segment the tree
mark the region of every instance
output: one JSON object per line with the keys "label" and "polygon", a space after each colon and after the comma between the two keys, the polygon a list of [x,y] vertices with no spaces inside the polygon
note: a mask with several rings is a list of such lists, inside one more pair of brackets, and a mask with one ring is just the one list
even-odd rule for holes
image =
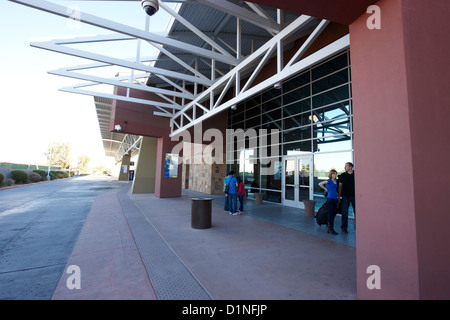
{"label": "tree", "polygon": [[50,144],[48,153],[46,153],[47,159],[47,160],[51,161],[51,166],[58,166],[62,168],[60,169],[69,169],[71,162],[71,146],[69,143],[59,142],[54,142]]}
{"label": "tree", "polygon": [[90,161],[91,160],[89,156],[85,155],[82,155],[78,157],[78,168],[81,172],[86,173],[88,172],[88,165]]}

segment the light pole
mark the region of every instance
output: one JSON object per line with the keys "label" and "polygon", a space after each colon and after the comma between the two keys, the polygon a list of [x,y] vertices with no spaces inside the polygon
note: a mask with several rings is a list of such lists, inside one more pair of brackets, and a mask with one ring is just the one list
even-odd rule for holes
{"label": "light pole", "polygon": [[52,155],[52,150],[53,146],[51,144],[50,148],[49,161],[48,170],[47,177],[47,181],[51,180],[50,179],[50,174],[49,176],[50,172],[51,165]]}

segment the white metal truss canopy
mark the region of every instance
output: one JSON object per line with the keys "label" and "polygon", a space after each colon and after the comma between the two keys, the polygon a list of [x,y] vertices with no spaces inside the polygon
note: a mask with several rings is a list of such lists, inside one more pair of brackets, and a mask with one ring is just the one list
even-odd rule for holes
{"label": "white metal truss canopy", "polygon": [[[52,74],[81,80],[85,83],[59,89],[68,92],[93,96],[99,99],[127,101],[156,107],[155,115],[170,118],[172,136],[256,94],[329,57],[339,51],[349,47],[348,35],[303,59],[304,53],[329,23],[309,16],[295,14],[236,0],[165,0],[160,2],[160,8],[165,11],[173,18],[168,36],[163,36],[149,31],[149,17],[137,10],[136,15],[146,19],[146,28],[142,30],[86,13],[76,15],[80,22],[99,27],[114,33],[30,43],[34,47],[91,60],[89,64],[48,71]],[[137,42],[136,57],[118,58],[77,48],[78,45],[109,42],[127,45]],[[8,0],[71,19],[71,10],[65,6],[42,0]],[[93,71],[107,66],[116,66],[129,69],[131,74],[127,76],[108,77],[92,74]],[[275,58],[278,66],[277,72],[262,82],[254,85],[255,79],[269,60]],[[133,98],[128,95],[130,89],[148,92],[161,98],[164,102]],[[308,38],[288,62],[283,61],[283,52],[293,47],[296,40],[304,37]],[[127,95],[122,96],[95,90],[100,85],[127,88]],[[148,57],[141,56],[142,44],[149,44],[157,50],[156,56]],[[122,140],[122,152],[136,144]],[[169,6],[168,2],[181,4],[174,10]],[[225,100],[226,93],[232,93],[233,98]]]}
{"label": "white metal truss canopy", "polygon": [[106,156],[114,157],[116,162],[120,162],[124,154],[129,154],[133,156],[137,155],[139,150],[141,139],[142,137],[139,136],[126,134],[110,131],[110,121],[113,101],[114,100],[100,97],[94,97],[95,106],[103,144]]}

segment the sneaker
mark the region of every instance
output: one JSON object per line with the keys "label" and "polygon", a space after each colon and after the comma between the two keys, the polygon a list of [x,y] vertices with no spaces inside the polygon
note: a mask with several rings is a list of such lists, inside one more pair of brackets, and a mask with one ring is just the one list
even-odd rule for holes
{"label": "sneaker", "polygon": [[233,213],[231,212],[228,213],[231,215],[233,215]]}
{"label": "sneaker", "polygon": [[233,215],[240,215],[238,214],[240,213],[237,212],[233,213]]}

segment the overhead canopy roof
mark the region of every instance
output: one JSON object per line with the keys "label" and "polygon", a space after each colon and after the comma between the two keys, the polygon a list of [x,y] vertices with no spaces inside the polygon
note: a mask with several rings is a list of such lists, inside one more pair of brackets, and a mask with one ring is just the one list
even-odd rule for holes
{"label": "overhead canopy roof", "polygon": [[[225,12],[215,7],[209,6],[199,2],[191,1],[184,1],[178,11],[178,14],[188,21],[205,35],[212,39],[232,56],[236,57],[237,35],[237,25],[236,16],[231,12]],[[267,29],[265,25],[257,25],[241,18],[241,40],[240,45],[241,55],[241,59],[247,57],[273,38],[274,32]],[[167,37],[178,40],[196,47],[211,50],[211,45],[197,35],[185,25],[176,19],[172,24]],[[211,78],[211,60],[192,53],[188,53],[183,50],[168,46],[164,46],[164,48],[191,67],[197,70],[207,78]],[[172,59],[163,53],[160,53],[154,66],[164,69],[184,73],[188,73],[185,67]],[[216,72],[214,76],[218,78],[228,73],[231,69],[229,64],[218,61],[215,61]],[[217,1],[222,3],[224,8],[226,8],[226,2],[232,3],[235,6],[241,8],[241,13],[250,12],[251,8],[244,1],[232,0],[231,1]],[[277,20],[277,9],[273,7],[260,6],[260,10],[266,14],[274,24]],[[169,85],[165,81],[156,76],[151,76],[146,83],[149,85]],[[284,12],[283,15],[284,24],[288,24],[300,16],[296,13]],[[317,26],[317,22],[312,21],[308,27]]]}
{"label": "overhead canopy roof", "polygon": [[119,150],[125,135],[120,133],[110,131],[111,113],[113,100],[111,99],[99,97],[94,97],[95,106],[99,124],[101,136],[103,141],[103,145],[106,156],[115,157]]}
{"label": "overhead canopy roof", "polygon": [[[89,81],[82,84],[59,89],[63,91],[94,96],[106,154],[125,151],[136,146],[136,138],[129,139],[121,134],[109,132],[108,118],[111,114],[110,107],[113,99],[155,107],[154,115],[169,118],[172,136],[229,108],[259,92],[275,85],[291,76],[349,46],[349,37],[345,36],[304,59],[303,55],[330,22],[313,16],[302,15],[303,11],[278,11],[276,7],[309,10],[307,4],[313,1],[297,1],[305,7],[294,7],[295,1],[258,1],[271,7],[238,0],[160,1],[160,9],[170,14],[174,19],[167,36],[136,28],[86,13],[80,13],[78,18],[80,22],[100,27],[114,33],[30,43],[34,47],[88,59],[95,63],[55,70],[48,73]],[[79,44],[102,42],[116,42],[120,45],[129,45],[127,40],[137,40],[150,44],[159,50],[157,58],[141,57],[139,45],[136,56],[119,58],[89,51],[90,45],[78,49]],[[59,4],[42,0],[9,0],[67,18],[72,18],[69,8]],[[118,95],[111,88],[110,94],[89,89],[101,84],[148,92],[163,98],[157,101]],[[125,67],[131,70],[131,76],[121,76],[110,78],[81,72],[88,69],[94,71],[105,66]],[[254,81],[262,69],[272,58],[276,58],[278,68],[273,75],[261,82]],[[283,52],[294,46],[294,41],[301,38],[306,39],[289,62],[283,60]],[[175,10],[168,6],[169,1],[182,3]],[[360,0],[338,0],[351,4],[355,5]],[[235,98],[223,99],[226,93],[230,93]],[[150,19],[140,10],[142,19]],[[346,6],[338,11],[349,11]],[[116,141],[122,141],[119,148]]]}

